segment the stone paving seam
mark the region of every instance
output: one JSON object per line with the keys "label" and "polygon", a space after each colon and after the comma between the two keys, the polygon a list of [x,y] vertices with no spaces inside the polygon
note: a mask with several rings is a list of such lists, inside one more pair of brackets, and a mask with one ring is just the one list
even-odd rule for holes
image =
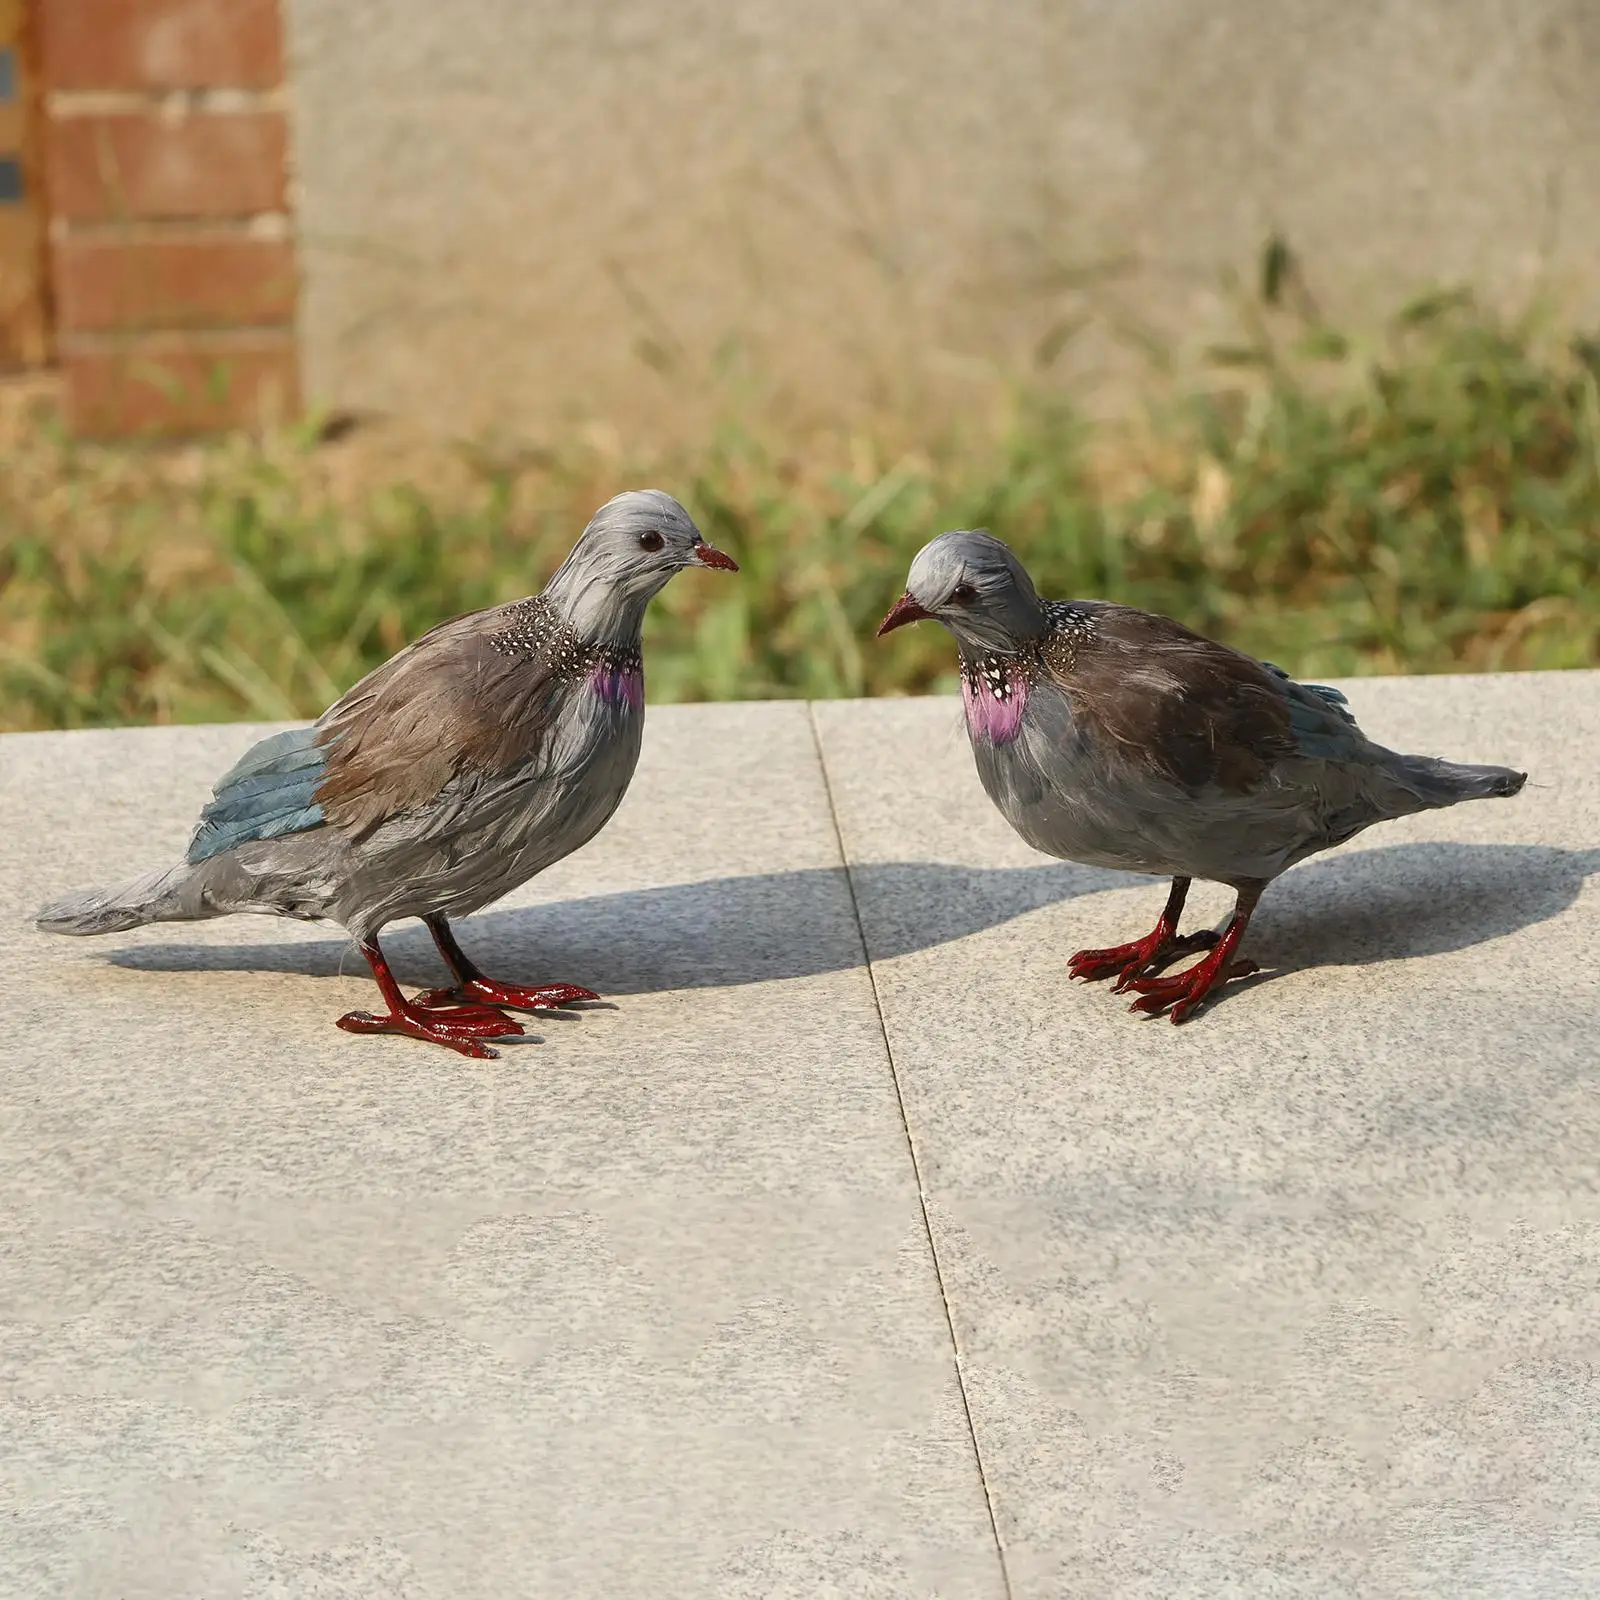
{"label": "stone paving seam", "polygon": [[869,950],[854,879],[837,810],[824,745],[816,719],[814,702],[807,700],[807,714],[823,784],[830,821],[836,839],[862,955],[905,1138],[930,1255],[945,1317],[963,1413],[981,1486],[1006,1600],[1015,1599],[982,1450],[976,1430],[962,1364],[960,1346],[946,1288],[944,1273],[928,1209],[919,1156],[909,1124],[903,1092]]}

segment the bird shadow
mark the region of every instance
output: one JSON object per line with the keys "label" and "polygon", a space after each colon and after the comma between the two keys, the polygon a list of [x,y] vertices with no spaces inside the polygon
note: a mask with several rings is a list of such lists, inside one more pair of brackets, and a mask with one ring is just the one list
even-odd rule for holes
{"label": "bird shadow", "polygon": [[[487,912],[461,924],[462,942],[493,975],[515,980],[579,980],[611,996],[731,986],[814,976],[861,967],[863,930],[873,961],[885,961],[947,944],[1081,896],[1144,884],[1152,890],[1148,922],[1153,923],[1163,895],[1148,878],[1067,864],[985,869],[907,861],[836,867],[737,876]],[[1469,948],[1557,916],[1574,902],[1588,876],[1600,868],[1600,850],[1439,842],[1399,844],[1317,858],[1276,883],[1251,923],[1250,954],[1276,972],[1328,965],[1358,965]],[[362,969],[345,940],[300,940],[249,944],[167,943],[120,947],[108,959],[122,967],[150,971],[279,971],[324,978]],[[413,923],[386,933],[384,946],[402,982],[433,985],[443,972],[424,931]],[[1127,937],[1147,931],[1141,913]]]}
{"label": "bird shadow", "polygon": [[1295,869],[1269,891],[1252,919],[1249,936],[1254,958],[1281,970],[1360,965],[1464,950],[1555,918],[1575,902],[1589,876],[1600,870],[1600,848],[1577,851],[1545,846],[1418,842],[1322,856]]}

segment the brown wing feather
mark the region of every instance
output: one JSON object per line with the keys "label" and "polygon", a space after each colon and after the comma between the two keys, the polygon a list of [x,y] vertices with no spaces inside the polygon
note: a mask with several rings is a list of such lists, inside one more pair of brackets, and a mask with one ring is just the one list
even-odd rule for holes
{"label": "brown wing feather", "polygon": [[1114,741],[1127,757],[1190,789],[1215,785],[1234,793],[1248,792],[1265,780],[1273,764],[1296,750],[1287,702],[1264,667],[1246,655],[1197,634],[1170,619],[1124,607],[1096,608],[1092,626],[1072,636],[1069,646],[1046,654],[1052,675],[1073,702],[1074,711]]}
{"label": "brown wing feather", "polygon": [[554,675],[549,663],[501,653],[490,641],[502,620],[498,611],[457,618],[434,629],[355,685],[319,722],[319,741],[330,749],[316,798],[329,822],[360,839],[389,818],[432,801],[452,778],[465,771],[500,773],[532,755],[549,729]]}

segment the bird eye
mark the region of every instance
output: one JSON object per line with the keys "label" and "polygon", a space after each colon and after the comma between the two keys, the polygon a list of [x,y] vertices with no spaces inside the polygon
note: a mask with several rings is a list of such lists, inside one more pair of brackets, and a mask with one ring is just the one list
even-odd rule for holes
{"label": "bird eye", "polygon": [[660,532],[652,530],[640,535],[640,544],[643,549],[650,552],[657,552],[663,548],[664,540]]}
{"label": "bird eye", "polygon": [[952,592],[952,599],[961,604],[968,604],[977,598],[977,592],[975,586],[968,582],[962,582]]}

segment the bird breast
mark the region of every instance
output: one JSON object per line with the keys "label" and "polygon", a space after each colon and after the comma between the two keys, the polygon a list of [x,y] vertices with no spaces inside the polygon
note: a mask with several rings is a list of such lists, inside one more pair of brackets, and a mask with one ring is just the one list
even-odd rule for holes
{"label": "bird breast", "polygon": [[439,912],[452,916],[467,915],[501,896],[591,840],[617,808],[629,784],[640,752],[642,729],[642,675],[625,663],[594,664],[561,695],[550,727],[526,758],[496,773],[463,775],[448,785],[435,802],[383,825],[356,847],[360,867],[340,893],[339,917],[346,925],[374,928],[401,917]]}

